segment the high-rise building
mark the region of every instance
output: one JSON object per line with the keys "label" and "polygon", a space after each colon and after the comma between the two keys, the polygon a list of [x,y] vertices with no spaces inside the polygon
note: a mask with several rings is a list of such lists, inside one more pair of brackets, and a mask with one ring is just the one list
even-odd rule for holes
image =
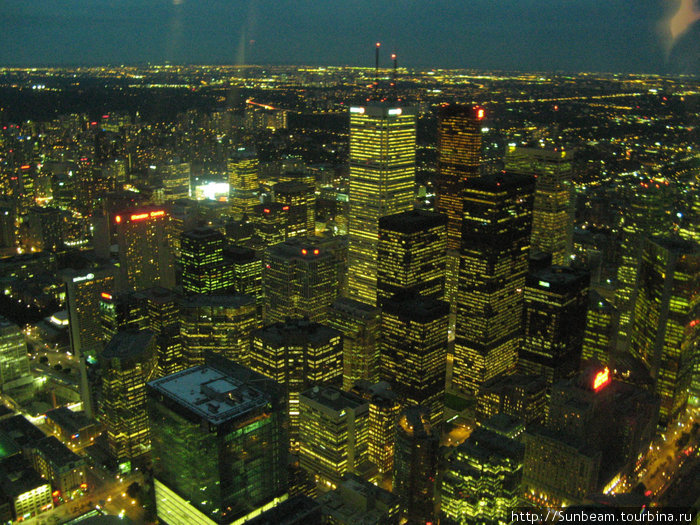
{"label": "high-rise building", "polygon": [[33,393],[33,379],[30,369],[27,347],[23,334],[19,327],[0,315],[0,388],[3,393],[12,395],[16,393],[22,393],[22,397],[30,397]]}
{"label": "high-rise building", "polygon": [[157,368],[157,360],[155,352],[155,333],[146,330],[135,332],[118,332],[106,346],[100,356],[102,376],[102,395],[101,404],[110,453],[122,472],[128,472],[134,466],[132,462],[142,460],[150,448],[150,440],[148,420],[146,413],[146,383],[154,378]]}
{"label": "high-rise building", "polygon": [[550,268],[528,275],[525,289],[524,336],[517,367],[524,373],[538,375],[546,379],[548,387],[558,381],[572,376],[578,369],[581,357],[586,321],[590,275],[587,271],[566,267],[554,266]]}
{"label": "high-rise building", "polygon": [[402,406],[421,405],[428,416],[431,425],[437,427],[443,419],[447,358],[449,305],[445,302],[419,296],[404,298],[397,296],[384,302],[381,315],[381,377],[392,384]]}
{"label": "high-rise building", "polygon": [[314,236],[315,232],[315,195],[313,186],[300,181],[292,181],[288,182],[279,182],[272,187],[274,197],[274,201],[288,207],[286,238]]}
{"label": "high-rise building", "polygon": [[299,455],[301,467],[315,480],[317,488],[324,492],[337,488],[344,474],[350,472],[365,478],[369,470],[368,451],[369,423],[369,406],[367,401],[356,395],[331,386],[315,386],[299,394]]}
{"label": "high-rise building", "polygon": [[119,262],[123,281],[130,290],[139,290],[159,286],[166,288],[172,288],[175,284],[175,275],[173,255],[170,245],[167,225],[169,217],[166,211],[160,208],[147,207],[143,208],[132,208],[115,216],[115,221],[119,250]]}
{"label": "high-rise building", "polygon": [[495,525],[506,525],[511,522],[511,511],[520,505],[522,474],[525,446],[516,439],[510,438],[484,427],[477,427],[467,440],[456,448],[450,456],[441,487],[441,512],[453,523],[475,523]]}
{"label": "high-rise building", "polygon": [[420,407],[415,406],[405,409],[400,415],[396,429],[396,437],[394,458],[393,491],[399,498],[402,516],[408,524],[415,525],[434,522],[435,512],[435,497],[439,441],[438,436],[430,425],[428,414]]}
{"label": "high-rise building", "polygon": [[66,225],[63,211],[57,208],[32,206],[34,207],[29,208],[26,220],[28,225],[27,240],[26,244],[31,251],[57,251],[63,249],[64,245]]}
{"label": "high-rise building", "polygon": [[186,297],[180,301],[180,334],[185,362],[190,366],[195,366],[203,363],[205,354],[209,352],[220,355],[236,363],[248,365],[252,331],[259,327],[255,298],[247,295],[219,295],[215,296],[197,295]]}
{"label": "high-rise building", "polygon": [[483,384],[477,395],[477,420],[481,422],[497,414],[505,414],[519,419],[528,424],[535,423],[544,423],[547,405],[547,382],[538,375],[517,374],[501,374],[490,379]]}
{"label": "high-rise building", "polygon": [[634,306],[634,315],[630,346],[631,353],[643,361],[654,380],[654,391],[661,399],[660,424],[665,426],[679,416],[686,407],[700,336],[700,303],[697,298],[700,287],[700,246],[691,241],[661,237],[654,237],[645,241],[639,273],[639,284]]}
{"label": "high-rise building", "polygon": [[476,394],[483,383],[497,375],[514,369],[521,337],[522,293],[528,268],[528,256],[534,187],[534,178],[512,174],[498,174],[467,180],[464,186],[462,236],[460,259],[453,375],[453,385],[466,392]]}
{"label": "high-rise building", "polygon": [[267,322],[280,322],[289,317],[308,317],[311,321],[322,322],[327,318],[328,309],[336,298],[339,292],[338,277],[338,268],[339,262],[336,255],[326,242],[319,238],[294,238],[267,248],[264,255],[263,266],[263,291],[265,307],[265,318]]}
{"label": "high-rise building", "polygon": [[287,448],[285,401],[284,394],[279,385],[245,367],[211,355],[204,364],[150,382],[147,386],[147,408],[151,429],[156,508],[159,520],[170,525],[215,524],[241,523],[287,499]]}
{"label": "high-rise building", "polygon": [[506,157],[506,169],[510,172],[535,176],[537,180],[533,210],[531,244],[531,250],[552,254],[554,265],[568,265],[572,247],[574,196],[572,183],[572,152],[556,149],[552,150],[536,148],[510,147]]}
{"label": "high-rise building", "polygon": [[283,242],[285,242],[290,210],[288,206],[277,202],[271,202],[263,204],[257,204],[252,207],[250,215],[251,220],[254,224],[257,246],[262,248]]}
{"label": "high-rise building", "polygon": [[102,329],[102,341],[109,341],[119,331],[137,330],[147,328],[149,324],[145,297],[139,292],[126,292],[110,293],[106,291],[100,293],[99,306],[100,321]]}
{"label": "high-rise building", "polygon": [[484,116],[484,109],[475,107],[451,104],[441,106],[438,115],[438,175],[435,182],[435,210],[447,216],[447,250],[445,299],[450,303],[452,318],[455,315],[459,264],[459,253],[461,242],[463,203],[462,194],[465,180],[479,176],[479,167],[481,160],[481,147],[482,141],[481,120]]}
{"label": "high-rise building", "polygon": [[390,474],[393,470],[393,463],[396,425],[401,408],[396,393],[392,391],[388,382],[382,381],[372,384],[366,381],[358,381],[351,390],[369,401],[369,439],[368,443],[369,459],[375,466],[380,475]]}
{"label": "high-rise building", "polygon": [[165,201],[172,201],[189,198],[190,194],[191,174],[191,168],[189,163],[179,161],[181,160],[176,158],[171,160],[159,168],[162,180],[164,197]]}
{"label": "high-rise building", "polygon": [[223,251],[225,243],[225,238],[220,232],[211,228],[201,227],[186,232],[181,235],[180,243],[182,271],[182,284],[185,294],[206,294],[223,293],[232,291],[234,285],[233,270],[225,261]]}
{"label": "high-rise building", "polygon": [[582,353],[582,360],[586,361],[588,360],[595,359],[602,364],[606,365],[610,364],[610,358],[612,353],[615,349],[615,331],[617,324],[617,319],[616,310],[612,304],[594,290],[591,290],[589,297],[589,305],[586,317],[586,325],[584,335]]}
{"label": "high-rise building", "polygon": [[440,300],[444,298],[447,253],[446,249],[447,223],[447,216],[422,210],[412,210],[392,215],[381,217],[379,221],[377,256],[377,301],[378,305],[398,293],[404,294],[413,292],[425,296]]}
{"label": "high-rise building", "polygon": [[671,216],[666,211],[674,208],[674,187],[666,181],[656,181],[650,179],[636,182],[622,192],[626,199],[621,223],[620,262],[617,273],[618,284],[615,296],[615,305],[619,312],[618,343],[622,350],[627,348],[632,327],[632,318],[643,246],[646,238],[655,235],[670,235],[672,225]]}
{"label": "high-rise building", "polygon": [[339,297],[332,305],[328,312],[328,317],[326,324],[342,333],[343,337],[343,390],[350,390],[357,381],[364,380],[373,383],[379,380],[380,362],[379,333],[380,329],[380,309],[345,297]]}
{"label": "high-rise building", "polygon": [[231,269],[233,273],[233,280],[234,290],[239,294],[251,295],[255,297],[258,308],[259,317],[262,318],[263,297],[262,286],[262,262],[261,257],[257,256],[254,250],[240,246],[230,246],[224,249],[224,256],[226,263]]}
{"label": "high-rise building", "polygon": [[293,444],[297,442],[299,414],[299,394],[313,386],[326,383],[340,386],[342,377],[342,336],[340,332],[325,326],[302,319],[289,319],[282,323],[277,323],[264,327],[253,332],[253,343],[251,349],[250,368],[280,383],[285,390],[288,400],[290,423],[290,436]]}
{"label": "high-rise building", "polygon": [[376,292],[378,225],[379,218],[412,209],[414,197],[415,171],[416,114],[414,109],[405,107],[395,107],[385,103],[374,103],[364,106],[354,106],[350,108],[350,148],[349,199],[350,205],[348,271],[348,294],[352,298],[371,305],[376,305]]}
{"label": "high-rise building", "polygon": [[229,181],[229,202],[231,213],[236,219],[240,219],[244,216],[251,216],[253,207],[260,202],[258,198],[257,193],[259,187],[258,176],[259,164],[257,154],[252,148],[238,148],[230,157],[227,165]]}

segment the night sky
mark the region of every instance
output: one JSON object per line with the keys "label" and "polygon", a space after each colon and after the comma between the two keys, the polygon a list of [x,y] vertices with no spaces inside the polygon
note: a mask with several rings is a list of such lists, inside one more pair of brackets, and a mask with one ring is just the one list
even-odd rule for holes
{"label": "night sky", "polygon": [[679,11],[672,30],[679,38],[689,23],[697,19],[695,0],[254,0],[0,0],[0,65],[14,65],[156,63],[296,64],[373,65],[373,42],[382,41],[386,65],[391,51],[397,51],[401,65],[425,68],[430,67],[538,70],[637,72],[666,72],[671,31],[670,17]]}

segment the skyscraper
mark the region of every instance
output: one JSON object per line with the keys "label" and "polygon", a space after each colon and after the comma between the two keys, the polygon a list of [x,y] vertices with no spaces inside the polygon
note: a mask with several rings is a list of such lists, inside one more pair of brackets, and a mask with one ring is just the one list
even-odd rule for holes
{"label": "skyscraper", "polygon": [[33,378],[30,370],[29,359],[27,353],[27,346],[22,332],[18,326],[10,322],[0,315],[0,388],[3,393],[12,395],[20,393],[24,397],[33,395]]}
{"label": "skyscraper", "polygon": [[251,216],[253,207],[260,202],[257,195],[259,185],[258,178],[258,172],[259,166],[257,154],[253,149],[241,147],[237,149],[229,158],[227,166],[229,179],[229,202],[231,213],[236,219],[240,219],[245,215]]}
{"label": "skyscraper", "polygon": [[285,400],[279,385],[247,368],[211,355],[204,364],[151,382],[147,386],[147,407],[151,430],[156,508],[160,520],[171,525],[242,523],[261,511],[274,506],[287,498],[287,448]]}
{"label": "skyscraper", "polygon": [[439,426],[443,419],[447,358],[449,304],[445,302],[419,296],[404,298],[398,296],[383,303],[381,318],[381,372],[382,379],[390,382],[402,406],[421,405],[431,425],[435,427]]}
{"label": "skyscraper", "polygon": [[137,330],[147,328],[149,323],[146,306],[145,297],[139,292],[128,292],[110,293],[106,291],[100,293],[99,306],[100,323],[102,328],[102,341],[109,341],[118,331]]}
{"label": "skyscraper", "polygon": [[322,239],[308,239],[294,238],[267,248],[264,255],[263,266],[263,292],[265,304],[265,318],[267,322],[280,322],[289,317],[308,317],[311,321],[322,322],[327,318],[328,309],[336,298],[339,292],[338,277],[338,261],[336,255]]}
{"label": "skyscraper", "polygon": [[582,359],[585,360],[595,359],[605,365],[610,364],[610,357],[615,348],[615,330],[617,323],[616,311],[613,305],[603,297],[595,291],[591,290],[589,298],[589,305],[586,317],[586,326],[584,336],[582,354]]}
{"label": "skyscraper", "polygon": [[300,465],[316,482],[317,488],[324,492],[337,488],[344,474],[350,472],[366,477],[368,470],[369,406],[367,401],[356,395],[330,386],[315,386],[299,394],[299,449]]}
{"label": "skyscraper", "polygon": [[172,288],[175,283],[175,276],[173,255],[170,245],[167,225],[169,218],[167,212],[160,208],[146,207],[129,209],[115,216],[115,221],[119,250],[119,262],[123,281],[130,290],[139,290],[159,286],[166,288]]}
{"label": "skyscraper", "polygon": [[435,510],[434,503],[436,484],[439,440],[437,435],[432,428],[427,414],[419,406],[413,406],[404,410],[400,415],[396,429],[396,438],[394,458],[393,493],[399,497],[402,517],[411,525],[423,524],[434,521]]}
{"label": "skyscraper", "polygon": [[328,317],[326,324],[342,333],[343,337],[343,390],[350,390],[358,380],[365,380],[373,383],[379,380],[380,360],[379,335],[380,331],[380,309],[345,297],[341,297],[336,300],[328,311]]}
{"label": "skyscraper", "polygon": [[554,266],[548,269],[529,274],[524,291],[525,301],[524,324],[524,337],[518,362],[518,368],[525,373],[538,375],[546,379],[549,386],[560,380],[570,377],[578,370],[581,357],[586,321],[590,275],[587,271],[566,267]]}
{"label": "skyscraper", "polygon": [[342,377],[342,333],[325,326],[302,319],[289,319],[282,323],[276,323],[254,331],[251,351],[250,368],[280,383],[284,389],[288,398],[290,422],[290,435],[293,445],[298,441],[299,401],[299,393],[311,387],[324,383],[340,385]]}
{"label": "skyscraper", "polygon": [[459,251],[461,242],[463,203],[462,194],[465,180],[479,176],[479,167],[481,159],[481,120],[484,116],[483,109],[474,107],[451,104],[441,106],[438,115],[438,134],[437,138],[438,162],[438,173],[435,183],[435,210],[447,216],[447,229],[446,300],[450,303],[453,316],[456,311],[457,284],[459,264]]}
{"label": "skyscraper", "polygon": [[376,304],[376,291],[378,227],[379,218],[412,209],[414,196],[416,121],[416,114],[413,108],[396,107],[383,103],[373,103],[365,106],[354,106],[350,108],[350,151],[349,198],[350,204],[348,274],[348,292],[350,297],[371,305]]}
{"label": "skyscraper", "polygon": [[155,352],[155,333],[146,330],[135,332],[118,332],[106,346],[100,357],[102,376],[102,405],[103,418],[108,440],[110,453],[122,472],[129,472],[133,466],[132,462],[140,460],[150,450],[150,439],[148,421],[146,413],[146,382],[154,378],[157,368],[157,360]]}
{"label": "skyscraper", "polygon": [[533,209],[531,247],[532,251],[540,251],[551,254],[553,265],[568,265],[572,246],[574,197],[572,182],[572,153],[563,150],[511,147],[506,155],[506,169],[510,172],[536,176],[537,180]]}
{"label": "skyscraper", "polygon": [[522,292],[528,267],[528,256],[534,186],[532,177],[512,174],[497,174],[465,181],[457,308],[453,378],[453,385],[462,390],[476,394],[484,382],[497,375],[514,369],[521,335]]}
{"label": "skyscraper", "polygon": [[65,218],[65,212],[57,208],[32,206],[29,210],[26,219],[28,227],[27,243],[32,250],[41,251],[47,250],[52,251],[57,251],[63,249],[66,231]]}
{"label": "skyscraper", "polygon": [[233,272],[225,263],[223,252],[225,241],[223,234],[211,228],[200,227],[186,232],[181,235],[181,240],[182,286],[186,294],[207,294],[222,293],[232,291],[234,283]]}
{"label": "skyscraper", "polygon": [[190,194],[191,170],[190,164],[185,162],[180,162],[180,159],[174,158],[162,166],[159,169],[161,175],[164,193],[164,199],[167,201],[172,201],[189,198]]}
{"label": "skyscraper", "polygon": [[697,298],[700,287],[700,246],[691,241],[661,237],[653,237],[645,242],[640,266],[638,291],[634,306],[634,322],[631,336],[630,349],[631,353],[642,360],[648,368],[654,381],[654,391],[661,399],[660,424],[664,426],[671,422],[685,409],[700,337],[700,303]]}
{"label": "skyscraper", "polygon": [[287,182],[279,182],[272,187],[275,202],[276,202],[288,207],[286,238],[314,236],[315,232],[315,196],[313,186],[300,181],[291,181]]}
{"label": "skyscraper", "polygon": [[476,523],[498,525],[504,525],[511,522],[511,511],[520,505],[522,474],[525,447],[519,441],[483,427],[477,427],[467,440],[456,448],[450,456],[441,487],[441,511],[453,523]]}
{"label": "skyscraper", "polygon": [[377,256],[377,299],[378,305],[398,293],[414,293],[440,300],[444,298],[447,253],[446,249],[447,219],[445,215],[419,210],[412,210],[392,215],[381,217],[379,221]]}
{"label": "skyscraper", "polygon": [[211,352],[222,356],[239,364],[248,365],[252,331],[260,326],[254,297],[246,295],[219,295],[215,296],[197,295],[185,298],[180,301],[180,337],[182,341],[184,359],[189,366],[195,366],[203,363],[205,354]]}

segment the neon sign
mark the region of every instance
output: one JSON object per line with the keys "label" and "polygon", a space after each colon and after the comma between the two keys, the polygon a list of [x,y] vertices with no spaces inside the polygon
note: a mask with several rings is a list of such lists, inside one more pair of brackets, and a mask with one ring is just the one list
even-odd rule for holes
{"label": "neon sign", "polygon": [[602,371],[598,372],[594,378],[593,387],[596,392],[598,391],[610,383],[611,379],[610,380],[610,375],[609,368],[607,367]]}
{"label": "neon sign", "polygon": [[108,293],[104,292],[100,293],[101,297],[105,299],[110,300],[112,299],[112,295]]}

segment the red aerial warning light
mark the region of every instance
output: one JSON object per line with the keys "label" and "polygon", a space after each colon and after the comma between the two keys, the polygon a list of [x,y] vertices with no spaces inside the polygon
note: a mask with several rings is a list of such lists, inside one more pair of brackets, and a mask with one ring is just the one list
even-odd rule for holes
{"label": "red aerial warning light", "polygon": [[391,57],[392,60],[394,60],[398,57],[397,56],[396,54],[392,54]]}
{"label": "red aerial warning light", "polygon": [[319,249],[314,249],[313,252],[314,255],[319,255],[320,252]]}
{"label": "red aerial warning light", "polygon": [[282,210],[285,211],[289,210],[290,207],[288,206],[284,206],[283,205]]}
{"label": "red aerial warning light", "polygon": [[115,222],[118,223],[120,223],[122,221],[122,217],[119,215],[118,214],[115,218]]}
{"label": "red aerial warning light", "polygon": [[380,42],[377,42],[376,45],[377,49],[378,48],[381,46]]}
{"label": "red aerial warning light", "polygon": [[594,391],[598,391],[609,384],[611,380],[610,375],[609,369],[607,366],[604,370],[597,373],[594,379],[593,385]]}
{"label": "red aerial warning light", "polygon": [[307,253],[307,249],[302,249],[301,251],[302,255],[307,255],[308,251]]}
{"label": "red aerial warning light", "polygon": [[262,211],[264,211],[264,213],[268,214],[270,213],[270,209],[266,208]]}

